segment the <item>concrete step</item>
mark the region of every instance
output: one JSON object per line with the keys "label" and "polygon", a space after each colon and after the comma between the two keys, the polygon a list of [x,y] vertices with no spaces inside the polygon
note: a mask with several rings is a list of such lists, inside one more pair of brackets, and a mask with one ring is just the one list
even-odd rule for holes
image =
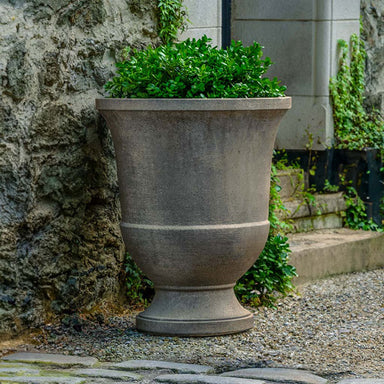
{"label": "concrete step", "polygon": [[294,280],[294,284],[299,285],[308,281],[319,279],[338,274],[370,270],[384,267],[384,233],[365,231],[357,231],[344,228],[337,229],[317,230],[313,232],[289,234],[288,236],[291,252],[289,263],[296,267],[299,276]]}
{"label": "concrete step", "polygon": [[346,207],[345,201],[341,192],[337,193],[327,194],[316,194],[312,195],[314,200],[309,203],[302,198],[300,199],[296,199],[284,200],[283,202],[287,210],[278,212],[278,217],[282,220],[292,224],[293,227],[291,232],[295,233],[300,232],[306,232],[314,230],[323,229],[341,228],[343,225],[343,217]]}
{"label": "concrete step", "polygon": [[301,169],[289,169],[285,170],[277,170],[277,176],[279,180],[279,185],[281,189],[280,193],[280,197],[283,199],[297,198],[304,189],[304,171]]}

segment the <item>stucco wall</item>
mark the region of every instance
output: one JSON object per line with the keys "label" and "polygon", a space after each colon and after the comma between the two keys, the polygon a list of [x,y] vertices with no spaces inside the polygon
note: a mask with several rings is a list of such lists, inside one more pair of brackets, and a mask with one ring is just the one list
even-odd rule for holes
{"label": "stucco wall", "polygon": [[97,117],[93,100],[103,91],[103,85],[113,72],[115,55],[125,46],[141,47],[156,40],[156,20],[152,0],[49,0],[10,0],[0,2],[0,255],[0,335],[9,335],[28,326],[35,326],[55,313],[69,313],[80,308],[85,309],[118,297],[123,257],[123,248],[119,227],[119,202],[113,148],[105,126]]}

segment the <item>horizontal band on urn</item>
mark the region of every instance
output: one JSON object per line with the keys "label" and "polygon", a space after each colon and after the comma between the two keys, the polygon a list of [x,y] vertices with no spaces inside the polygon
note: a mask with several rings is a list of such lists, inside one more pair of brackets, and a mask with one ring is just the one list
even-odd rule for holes
{"label": "horizontal band on urn", "polygon": [[171,291],[206,291],[221,290],[230,289],[234,287],[236,283],[232,283],[230,284],[217,285],[207,286],[162,286],[156,285],[155,288],[156,290]]}
{"label": "horizontal band on urn", "polygon": [[291,97],[278,97],[274,98],[246,98],[238,99],[234,98],[230,99],[221,98],[195,99],[197,98],[189,99],[124,99],[102,98],[96,99],[96,108],[101,111],[105,110],[114,111],[239,111],[287,109],[291,109]]}
{"label": "horizontal band on urn", "polygon": [[202,322],[206,323],[215,322],[232,322],[238,320],[252,319],[252,321],[254,317],[253,314],[247,314],[242,316],[238,316],[230,318],[225,318],[203,319],[182,319],[178,320],[173,318],[166,318],[158,319],[147,316],[144,312],[137,315],[142,319],[147,319],[153,322],[155,322],[162,323],[166,321],[167,322],[176,324],[179,323],[188,323],[193,324],[197,322]]}
{"label": "horizontal band on urn", "polygon": [[248,223],[232,224],[223,224],[201,225],[191,225],[187,226],[181,225],[161,225],[139,224],[121,222],[121,227],[129,229],[149,230],[170,231],[188,231],[211,230],[215,230],[236,229],[245,228],[258,227],[269,226],[269,220],[253,222]]}

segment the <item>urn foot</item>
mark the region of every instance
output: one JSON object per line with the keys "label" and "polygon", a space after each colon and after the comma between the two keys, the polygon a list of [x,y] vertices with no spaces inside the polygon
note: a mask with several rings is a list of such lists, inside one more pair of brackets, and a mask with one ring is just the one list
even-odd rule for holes
{"label": "urn foot", "polygon": [[154,300],[148,309],[137,316],[136,321],[136,325],[138,330],[143,332],[160,335],[179,336],[205,336],[231,334],[241,332],[249,329],[253,327],[254,323],[252,314],[241,306],[236,297],[233,290],[233,284],[218,286],[178,287],[156,287],[156,292]]}

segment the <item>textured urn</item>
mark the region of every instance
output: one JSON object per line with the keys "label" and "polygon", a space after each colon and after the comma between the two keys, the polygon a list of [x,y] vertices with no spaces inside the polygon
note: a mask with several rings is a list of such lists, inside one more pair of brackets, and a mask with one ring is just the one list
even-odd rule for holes
{"label": "textured urn", "polygon": [[110,128],[116,152],[122,214],[121,228],[126,248],[141,269],[154,282],[156,294],[150,307],[136,317],[137,329],[154,334],[200,336],[236,333],[253,327],[253,315],[239,304],[233,290],[234,284],[253,264],[264,247],[269,232],[268,209],[271,165],[273,146],[279,122],[291,104],[290,97],[257,99],[98,99],[96,105]]}

